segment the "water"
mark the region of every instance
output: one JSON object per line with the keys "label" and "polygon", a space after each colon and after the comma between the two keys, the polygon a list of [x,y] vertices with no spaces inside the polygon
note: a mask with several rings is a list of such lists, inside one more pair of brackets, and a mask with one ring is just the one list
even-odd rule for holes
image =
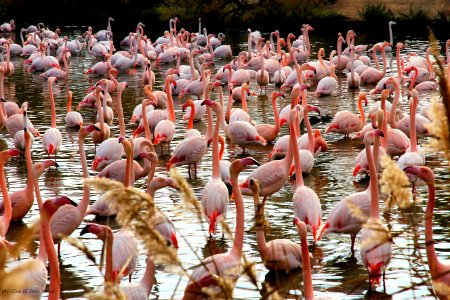
{"label": "water", "polygon": [[[314,248],[310,237],[310,250],[313,255],[313,284],[316,295],[330,294],[339,298],[349,299],[391,297],[396,299],[432,297],[428,283],[422,281],[429,278],[424,247],[424,229],[423,220],[426,204],[426,200],[420,202],[413,209],[402,211],[395,209],[381,216],[394,235],[393,258],[386,273],[386,290],[381,286],[368,297],[368,276],[357,249],[354,259],[350,253],[350,239],[348,235],[327,234]],[[83,97],[88,87],[99,78],[85,77],[84,72],[97,61],[84,53],[70,59],[70,80],[59,80],[54,86],[57,115],[57,125],[63,136],[63,145],[58,155],[59,168],[46,171],[40,180],[41,193],[44,199],[63,194],[78,202],[82,195],[82,175],[77,145],[77,132],[67,130],[64,126],[67,88],[73,91],[73,108]],[[325,138],[329,144],[329,150],[316,157],[314,169],[305,179],[305,184],[315,190],[321,201],[325,219],[337,201],[350,194],[365,189],[368,182],[351,177],[355,156],[363,147],[359,141],[343,140],[341,135],[326,133]],[[227,252],[233,243],[219,234],[211,238],[198,222],[195,215],[181,210],[181,198],[177,191],[167,188],[156,192],[156,203],[173,221],[176,227],[180,247],[177,253],[185,268],[192,269],[198,262],[198,257],[202,259],[214,253]],[[47,83],[36,74],[27,73],[23,66],[24,58],[12,58],[16,72],[5,81],[5,97],[20,103],[29,101],[29,117],[42,134],[50,125],[50,109]],[[63,242],[60,262],[61,266],[62,298],[77,297],[88,291],[99,289],[103,284],[103,278],[97,267],[79,251],[68,244]],[[255,263],[258,281],[258,289],[264,289],[266,282],[272,285],[283,284],[279,294],[287,298],[300,298],[303,288],[300,270],[280,278],[268,272],[262,264],[256,246],[255,234],[252,230],[253,202],[252,197],[244,197],[246,216],[244,243],[244,253],[248,260]],[[437,254],[440,259],[448,259],[450,255],[448,216],[448,162],[437,153],[427,153],[426,164],[436,172],[437,198],[434,219],[434,232]],[[296,228],[292,224],[293,215],[292,206],[293,182],[287,182],[281,190],[268,199],[266,207],[266,217],[271,229],[265,239],[284,238],[299,242]],[[357,111],[358,91],[348,91],[344,75],[339,75],[339,87],[335,96],[316,99],[311,91],[307,93],[309,103],[319,106],[322,113],[333,115],[338,111],[345,109]],[[156,275],[157,282],[151,293],[151,299],[181,298],[188,278],[178,276],[173,267],[158,265]],[[134,107],[144,99],[142,79],[143,68],[130,74],[120,73],[117,80],[129,82],[122,99],[128,137],[135,128],[128,124]],[[265,95],[253,96],[248,103],[251,116],[258,123],[273,123],[273,115],[269,97]],[[5,170],[10,191],[23,188],[26,178],[25,162],[15,158],[6,164]],[[211,156],[210,151],[199,165],[198,179],[188,180],[199,200],[202,189],[211,176]],[[246,276],[242,276],[237,283],[233,296],[238,299],[260,299],[261,294]],[[327,56],[331,48],[335,48],[335,36],[319,36],[315,33],[310,35],[313,42],[311,59],[315,59],[318,48],[325,47]],[[19,239],[17,230],[32,223],[39,217],[36,203],[24,220],[24,225],[12,225],[8,238],[14,241]],[[177,129],[171,150],[182,140],[185,126],[182,121],[181,100],[175,99],[175,107],[177,119]],[[428,44],[426,40],[409,38],[406,42],[407,48],[402,54],[413,51],[423,55]],[[249,149],[248,154],[262,163],[269,162],[267,156],[273,145]],[[227,141],[224,159],[242,158],[241,149]],[[98,259],[101,251],[101,242],[91,237],[81,238]],[[47,158],[40,141],[36,140],[32,152],[34,163]],[[134,282],[143,275],[145,267],[145,256],[143,246],[137,270],[133,275]],[[165,169],[169,156],[165,155],[159,158],[156,176],[167,176]],[[1,149],[12,148],[13,144],[6,130],[0,132]],[[94,155],[94,146],[89,136],[85,146],[90,169]],[[156,70],[156,90],[162,89],[164,73],[168,65]],[[438,92],[421,93],[419,109],[436,96]],[[234,230],[235,206],[230,204],[227,220]],[[83,109],[82,113],[86,124],[94,120],[92,112]],[[36,255],[37,243],[29,251],[22,252],[21,259]],[[408,102],[404,94],[399,105],[407,114]],[[112,136],[118,136],[117,116],[111,128]],[[66,31],[72,37],[85,31],[71,28]],[[245,48],[246,44],[233,44],[234,54]],[[329,122],[312,125],[323,132]],[[396,75],[395,58],[387,72]],[[147,184],[142,178],[134,186],[143,189]],[[419,197],[426,199],[427,190],[419,187]],[[111,219],[102,222],[118,229],[116,222]],[[278,104],[280,108],[291,102],[289,96]],[[179,171],[188,179],[187,167],[178,167]],[[253,168],[241,172],[240,179],[246,178]],[[205,131],[205,122],[195,124],[195,128]],[[268,96],[276,88],[271,83],[266,91]],[[363,36],[358,42],[378,42]],[[259,88],[253,80],[250,87],[259,94]],[[216,61],[215,70],[224,65],[225,61]],[[84,223],[71,235],[78,237]],[[359,90],[367,92],[374,86],[366,85]],[[288,133],[287,127],[282,127],[279,137]],[[98,194],[91,192],[91,203],[97,199]],[[94,221],[92,216],[87,216],[85,222]],[[89,170],[91,178],[97,174]],[[426,139],[421,138],[418,143],[423,143]],[[217,100],[217,95],[213,93],[212,98]],[[112,96],[116,100],[116,92]]]}

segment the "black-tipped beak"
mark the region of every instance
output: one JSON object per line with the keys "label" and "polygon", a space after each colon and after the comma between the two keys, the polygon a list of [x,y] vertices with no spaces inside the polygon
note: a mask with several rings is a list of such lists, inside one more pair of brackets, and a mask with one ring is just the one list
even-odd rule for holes
{"label": "black-tipped beak", "polygon": [[[59,168],[60,167],[58,163],[56,162],[54,162],[56,168]],[[76,204],[73,206],[78,206]]]}
{"label": "black-tipped beak", "polygon": [[94,130],[96,131],[100,131],[102,130],[98,127],[94,125]]}
{"label": "black-tipped beak", "polygon": [[[77,207],[78,206],[77,203],[73,202],[75,201],[70,200],[70,205]],[[59,166],[57,165],[56,165],[57,167]]]}
{"label": "black-tipped beak", "polygon": [[232,193],[232,187],[231,183],[225,183],[226,186],[228,191],[229,197],[231,197]]}
{"label": "black-tipped beak", "polygon": [[82,236],[87,233],[89,233],[89,229],[91,226],[92,225],[87,225],[81,230],[80,235],[81,236]]}

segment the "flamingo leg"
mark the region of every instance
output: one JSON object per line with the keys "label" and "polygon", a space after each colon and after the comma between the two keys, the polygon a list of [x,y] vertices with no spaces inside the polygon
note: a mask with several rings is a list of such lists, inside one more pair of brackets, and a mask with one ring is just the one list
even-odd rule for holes
{"label": "flamingo leg", "polygon": [[131,283],[131,280],[132,274],[129,274],[129,283]]}
{"label": "flamingo leg", "polygon": [[58,252],[58,259],[62,258],[61,257],[61,243],[58,243],[58,250],[57,248]]}
{"label": "flamingo leg", "polygon": [[356,236],[355,234],[351,234],[351,252],[353,257],[355,254],[354,246],[355,242]]}
{"label": "flamingo leg", "polygon": [[189,164],[188,167],[188,171],[189,179],[191,179],[191,164]]}
{"label": "flamingo leg", "polygon": [[194,166],[194,173],[196,179],[197,177],[197,163],[195,163]]}

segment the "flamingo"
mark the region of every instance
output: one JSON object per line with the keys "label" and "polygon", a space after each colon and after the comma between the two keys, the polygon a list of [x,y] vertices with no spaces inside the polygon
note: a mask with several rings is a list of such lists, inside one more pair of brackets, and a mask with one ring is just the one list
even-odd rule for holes
{"label": "flamingo", "polygon": [[[99,130],[101,131],[93,132],[92,137],[94,144],[99,144],[110,137],[110,129],[108,125],[109,124],[105,124],[104,115],[104,111],[100,102],[100,93],[103,89],[99,86],[97,86],[94,92],[95,94],[96,105],[99,116],[99,122],[94,125],[101,129]],[[105,93],[104,98],[107,97]]]}
{"label": "flamingo", "polygon": [[336,114],[331,124],[326,128],[325,133],[332,132],[343,133],[344,137],[348,137],[349,133],[356,132],[362,129],[365,123],[365,118],[364,111],[362,105],[362,101],[364,101],[366,106],[368,102],[366,94],[365,92],[360,92],[358,102],[359,116],[353,113],[346,110],[340,111]]}
{"label": "flamingo", "polygon": [[423,81],[419,83],[415,86],[415,84],[418,78],[419,72],[417,67],[413,65],[409,66],[404,69],[407,73],[408,74],[413,71],[414,71],[414,75],[410,83],[410,90],[415,89],[418,91],[436,90],[438,88],[438,84],[436,81],[432,80]]}
{"label": "flamingo", "polygon": [[131,231],[125,229],[112,233],[112,229],[107,226],[93,223],[89,223],[80,231],[80,237],[87,233],[93,233],[106,244],[106,259],[111,261],[106,263],[111,266],[107,266],[108,270],[105,271],[105,282],[113,282],[128,275],[131,283],[131,277],[135,270],[137,263],[139,254],[138,243],[137,239]]}
{"label": "flamingo", "polygon": [[[364,140],[366,151],[366,155],[368,159],[371,182],[370,187],[371,196],[370,217],[367,223],[367,226],[362,229],[360,241],[360,252],[364,265],[369,271],[370,286],[372,287],[375,282],[379,283],[381,275],[383,274],[383,279],[386,268],[387,268],[392,257],[392,242],[389,240],[390,234],[388,229],[380,220],[378,182],[377,171],[376,167],[370,146],[376,134],[382,134],[378,131],[371,131],[365,135]],[[380,242],[380,233],[384,236]],[[381,233],[382,231],[385,235]]]}
{"label": "flamingo", "polygon": [[256,72],[256,81],[257,83],[260,87],[260,93],[262,93],[262,87],[264,87],[265,91],[266,94],[267,90],[267,85],[269,84],[270,78],[268,71],[266,70],[265,69],[264,59],[262,53],[261,47],[262,39],[259,39],[261,40],[257,43],[258,47],[259,55],[260,57],[261,69]]}
{"label": "flamingo", "polygon": [[191,273],[190,278],[185,290],[184,295],[184,300],[194,299],[198,299],[199,295],[204,295],[202,288],[206,287],[215,294],[214,297],[232,297],[223,294],[223,290],[217,284],[213,276],[219,276],[224,279],[228,279],[230,284],[234,286],[241,273],[241,264],[244,230],[244,208],[242,195],[238,186],[238,175],[246,166],[258,164],[253,158],[249,157],[241,159],[235,160],[230,167],[231,180],[236,207],[236,229],[232,248],[229,252],[213,255],[203,260],[201,264]]}
{"label": "flamingo", "polygon": [[0,216],[0,239],[5,237],[9,227],[12,216],[12,209],[11,202],[6,183],[4,168],[5,163],[13,156],[17,156],[21,153],[16,149],[11,149],[7,150],[0,151],[0,185],[3,198],[3,202],[2,205],[4,209],[4,212],[2,216]]}
{"label": "flamingo", "polygon": [[[400,156],[397,162],[397,164],[401,170],[405,169],[406,167],[411,165],[420,166],[425,164],[425,159],[423,151],[420,153],[417,145],[416,128],[415,124],[416,122],[416,112],[418,104],[418,94],[417,90],[413,89],[410,93],[412,97],[410,104],[410,125],[409,123],[410,131],[410,146],[405,153]],[[414,182],[416,178],[409,177],[410,182]]]}
{"label": "flamingo", "polygon": [[383,78],[386,73],[387,64],[386,62],[385,47],[387,46],[391,46],[388,42],[383,42],[381,46],[376,45],[376,46],[373,51],[380,49],[382,54],[383,60],[383,71],[373,68],[369,68],[366,70],[361,74],[360,73],[360,78],[361,84],[367,83],[371,84],[376,83]]}
{"label": "flamingo", "polygon": [[[168,107],[167,107],[169,119],[165,120],[161,120],[156,126],[154,132],[154,137],[153,144],[156,145],[160,143],[163,144],[167,144],[168,152],[170,152],[170,144],[173,138],[175,131],[175,123],[176,121],[175,116],[174,105],[171,90],[170,84],[172,83],[176,88],[176,82],[170,74],[166,79],[165,83],[167,96],[168,102],[167,100]],[[161,144],[161,152],[163,151],[163,147]]]}
{"label": "flamingo", "polygon": [[[250,90],[248,87],[247,83],[243,83],[241,87],[241,95],[242,109],[240,108],[232,108],[231,110],[231,105],[227,106],[227,115],[229,112],[229,124],[232,124],[233,122],[240,121],[245,121],[250,123],[254,123],[254,121],[253,121],[248,113],[247,103],[246,98],[246,92],[250,94]],[[226,115],[225,118],[227,117]]]}
{"label": "flamingo", "polygon": [[3,47],[6,48],[7,52],[6,57],[6,61],[1,62],[0,65],[3,66],[3,75],[7,77],[8,76],[12,75],[14,72],[14,66],[12,62],[10,61],[11,51],[11,40],[8,40],[3,43]]}
{"label": "flamingo", "polygon": [[62,136],[60,131],[56,127],[56,111],[52,85],[56,79],[55,77],[49,77],[48,80],[48,84],[50,96],[51,118],[51,128],[46,130],[43,136],[43,147],[49,158],[53,154],[56,162],[56,156],[60,149],[62,141]]}
{"label": "flamingo", "polygon": [[359,74],[355,72],[354,59],[355,51],[355,47],[354,45],[350,45],[350,73],[347,74],[347,82],[348,88],[359,88],[360,84],[360,78]]}
{"label": "flamingo", "polygon": [[[296,173],[296,187],[292,199],[295,216],[306,223],[309,229],[313,234],[314,240],[316,240],[316,233],[322,222],[322,213],[320,201],[315,192],[310,188],[304,185],[302,173],[302,168],[297,141],[296,122],[291,122],[290,127],[291,134],[290,135],[291,150],[293,154]],[[295,120],[297,112],[293,108],[290,113],[291,120]]]}
{"label": "flamingo", "polygon": [[72,91],[68,91],[67,94],[67,112],[65,118],[65,122],[67,127],[74,128],[81,128],[83,124],[83,118],[79,112],[71,110],[72,97],[73,93]]}
{"label": "flamingo", "polygon": [[[257,245],[261,258],[265,267],[270,270],[280,271],[280,270],[288,272],[301,266],[302,258],[301,249],[299,245],[288,239],[275,239],[266,243],[265,237],[263,219],[264,221],[264,212],[265,200],[261,204],[259,201],[259,184],[258,180],[250,179],[250,187],[253,193],[255,212],[255,225]],[[305,258],[309,260],[309,255]]]}
{"label": "flamingo", "polygon": [[143,277],[136,283],[130,283],[121,285],[120,288],[124,295],[130,300],[146,300],[149,298],[153,285],[155,282],[155,278],[156,265],[150,257],[147,257],[146,264],[146,268]]}
{"label": "flamingo", "polygon": [[[58,300],[60,296],[60,275],[58,258],[56,252],[54,248],[53,241],[50,231],[50,221],[53,215],[62,207],[66,205],[69,205],[73,207],[77,207],[77,204],[72,201],[67,197],[62,196],[49,200],[45,201],[42,206],[41,217],[41,230],[42,230],[45,247],[49,261],[50,269],[50,277],[49,300]],[[40,194],[39,189],[36,189],[36,196],[38,201],[42,201]]]}
{"label": "flamingo", "polygon": [[[319,240],[326,234],[331,232],[338,233],[346,233],[350,234],[351,240],[351,253],[354,257],[354,247],[356,236],[361,230],[364,222],[361,218],[353,213],[352,207],[357,207],[362,214],[366,216],[370,216],[371,198],[371,185],[375,182],[371,180],[368,187],[363,192],[357,192],[345,197],[336,204],[328,215],[326,222],[322,224],[317,233],[317,240]],[[380,145],[379,141],[381,136],[383,136],[383,132],[377,128],[373,133],[374,145],[370,151],[373,151],[374,161],[375,159],[374,166],[378,165]],[[365,150],[367,156],[367,151]]]}
{"label": "flamingo", "polygon": [[111,56],[110,54],[106,54],[103,61],[98,62],[88,69],[85,73],[85,74],[102,75],[106,75],[108,72],[112,67],[110,60]]}
{"label": "flamingo", "polygon": [[[183,120],[188,120],[188,130],[186,131],[185,138],[189,136],[195,132],[196,135],[200,135],[200,133],[197,129],[193,129],[193,125],[194,121],[201,121],[206,111],[206,107],[202,105],[203,100],[194,100],[188,99],[184,105],[183,103],[182,110],[185,111],[186,109],[186,112],[184,116],[183,115]],[[189,134],[187,133],[190,132]]]}
{"label": "flamingo", "polygon": [[217,217],[222,216],[225,220],[227,214],[229,198],[227,186],[225,184],[222,180],[220,175],[220,171],[218,142],[218,138],[220,123],[222,116],[222,107],[216,102],[209,100],[204,100],[204,104],[210,106],[216,114],[216,125],[215,125],[212,138],[212,178],[205,186],[202,192],[202,197],[201,195],[203,209],[207,220],[209,224],[209,234],[211,235],[215,233],[217,225]]}
{"label": "flamingo", "polygon": [[252,192],[250,188],[250,179],[255,179],[259,181],[260,187],[260,195],[264,197],[263,200],[276,192],[281,189],[281,188],[289,178],[289,170],[292,162],[293,154],[293,145],[289,143],[289,147],[286,155],[283,159],[271,161],[259,167],[255,170],[243,181],[239,185],[243,194],[246,195],[252,195]]}
{"label": "flamingo", "polygon": [[450,264],[441,262],[437,257],[434,245],[433,236],[433,230],[432,226],[433,220],[433,213],[435,205],[435,177],[433,171],[429,168],[425,166],[416,166],[412,165],[407,167],[403,170],[411,177],[417,177],[426,183],[428,187],[428,193],[429,191],[427,206],[425,216],[425,245],[428,263],[432,279],[432,285],[436,294],[439,299],[445,299],[448,295],[445,288],[450,285]]}
{"label": "flamingo", "polygon": [[274,114],[274,125],[266,124],[257,124],[255,127],[259,135],[263,137],[266,141],[268,143],[273,142],[276,138],[278,135],[280,128],[279,114],[277,106],[277,101],[278,97],[282,97],[285,98],[284,94],[279,92],[273,92],[271,96],[272,106]]}
{"label": "flamingo", "polygon": [[323,77],[318,83],[316,88],[315,95],[317,97],[332,95],[336,89],[338,84],[337,82],[337,78],[335,74],[335,66],[331,64],[330,69],[330,76]]}
{"label": "flamingo", "polygon": [[[58,244],[58,253],[60,253],[61,236],[68,236],[76,230],[83,220],[89,203],[90,195],[89,187],[85,186],[83,188],[83,196],[77,207],[74,207],[70,205],[64,205],[54,214],[50,221],[51,234],[55,243]],[[83,174],[83,178],[89,178],[85,151],[84,146],[84,142],[86,138],[91,132],[100,130],[95,125],[91,124],[81,128],[78,134],[78,145]],[[37,232],[34,237],[36,238],[41,234]]]}

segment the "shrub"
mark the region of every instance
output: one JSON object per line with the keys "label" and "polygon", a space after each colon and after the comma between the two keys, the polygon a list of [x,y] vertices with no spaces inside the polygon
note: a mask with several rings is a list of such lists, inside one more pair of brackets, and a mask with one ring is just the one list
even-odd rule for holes
{"label": "shrub", "polygon": [[382,3],[376,3],[366,2],[363,6],[361,10],[358,10],[358,14],[361,18],[367,22],[373,22],[377,21],[381,23],[385,21],[391,20],[395,17],[394,16],[393,12],[388,8],[386,4]]}

